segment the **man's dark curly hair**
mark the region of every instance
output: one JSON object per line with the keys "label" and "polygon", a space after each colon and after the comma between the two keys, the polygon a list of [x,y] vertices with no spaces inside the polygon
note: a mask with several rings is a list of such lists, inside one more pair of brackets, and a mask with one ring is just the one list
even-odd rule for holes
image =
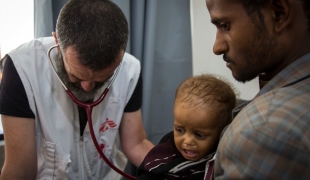
{"label": "man's dark curly hair", "polygon": [[62,51],[66,50],[70,45],[78,53],[79,59],[81,64],[95,71],[104,69],[105,68],[111,66],[119,55],[121,50],[126,50],[128,35],[128,24],[126,18],[120,8],[115,4],[108,0],[69,0],[60,11],[56,26],[56,33],[59,45]]}
{"label": "man's dark curly hair", "polygon": [[[261,11],[262,7],[268,2],[271,0],[234,0],[240,2],[245,8],[248,14],[256,24],[258,22],[254,20],[257,15],[258,17],[258,21],[259,19],[260,23],[263,23],[264,21]],[[310,1],[308,0],[298,0],[301,1],[303,4],[304,12],[308,20],[308,28],[310,31]]]}

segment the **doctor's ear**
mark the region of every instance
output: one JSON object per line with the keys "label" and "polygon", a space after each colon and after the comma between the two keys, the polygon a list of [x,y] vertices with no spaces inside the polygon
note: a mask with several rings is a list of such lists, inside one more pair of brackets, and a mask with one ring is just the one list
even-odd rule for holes
{"label": "doctor's ear", "polygon": [[53,38],[54,36],[55,43],[57,46],[57,50],[60,51],[60,48],[58,44],[58,39],[56,33],[57,32],[52,32]]}

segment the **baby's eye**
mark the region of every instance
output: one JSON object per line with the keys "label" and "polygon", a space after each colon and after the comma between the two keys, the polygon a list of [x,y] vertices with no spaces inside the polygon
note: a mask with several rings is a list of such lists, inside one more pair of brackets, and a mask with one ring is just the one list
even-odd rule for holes
{"label": "baby's eye", "polygon": [[204,134],[197,132],[196,131],[195,136],[199,139],[205,139],[206,137]]}
{"label": "baby's eye", "polygon": [[184,133],[185,131],[183,128],[175,127],[175,131],[179,133]]}

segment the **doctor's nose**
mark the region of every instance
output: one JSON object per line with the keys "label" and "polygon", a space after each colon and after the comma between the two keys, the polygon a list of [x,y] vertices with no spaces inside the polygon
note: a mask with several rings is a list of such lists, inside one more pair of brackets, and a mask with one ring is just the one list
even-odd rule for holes
{"label": "doctor's nose", "polygon": [[92,90],[94,88],[95,84],[94,82],[86,81],[81,81],[80,84],[83,89],[88,92]]}
{"label": "doctor's nose", "polygon": [[226,43],[223,37],[221,36],[224,36],[219,34],[219,33],[217,33],[213,48],[213,50],[214,54],[219,55],[221,55],[228,51],[228,46],[227,41]]}

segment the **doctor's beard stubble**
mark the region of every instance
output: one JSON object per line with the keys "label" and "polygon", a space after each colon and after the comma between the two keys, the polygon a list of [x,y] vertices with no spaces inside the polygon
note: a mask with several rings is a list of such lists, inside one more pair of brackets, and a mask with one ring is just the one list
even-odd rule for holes
{"label": "doctor's beard stubble", "polygon": [[67,88],[70,90],[79,101],[86,102],[93,101],[95,96],[97,92],[105,83],[106,82],[96,82],[94,88],[90,91],[85,91],[80,84],[80,82],[71,82],[64,66],[63,57],[59,51],[54,57],[57,70],[57,73],[59,77]]}

